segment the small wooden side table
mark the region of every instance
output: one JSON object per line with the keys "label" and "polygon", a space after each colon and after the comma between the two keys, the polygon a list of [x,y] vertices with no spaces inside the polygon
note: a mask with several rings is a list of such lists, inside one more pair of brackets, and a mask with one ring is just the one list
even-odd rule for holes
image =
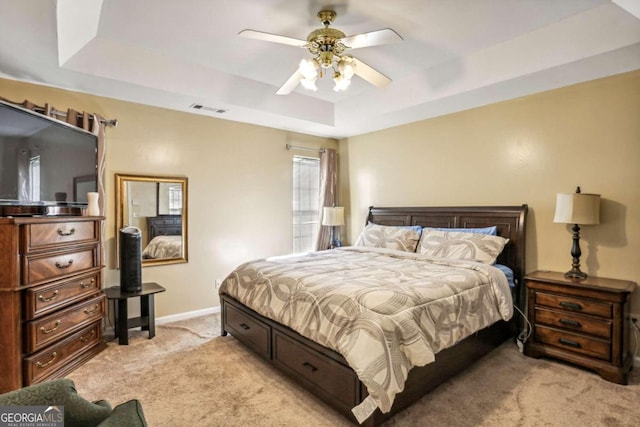
{"label": "small wooden side table", "polygon": [[[114,308],[115,336],[119,338],[119,345],[128,345],[128,329],[140,327],[144,330],[149,331],[149,340],[155,336],[155,317],[154,294],[166,291],[166,289],[156,283],[150,282],[148,283],[143,283],[141,291],[132,293],[123,293],[118,285],[104,290],[108,300],[114,300]],[[141,317],[128,319],[128,298],[140,297]]]}

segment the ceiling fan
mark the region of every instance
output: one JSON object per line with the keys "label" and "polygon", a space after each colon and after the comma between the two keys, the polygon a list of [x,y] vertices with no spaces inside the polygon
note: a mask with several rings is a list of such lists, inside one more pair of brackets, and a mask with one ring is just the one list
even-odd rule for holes
{"label": "ceiling fan", "polygon": [[361,61],[349,55],[343,54],[346,50],[387,44],[403,40],[401,36],[392,29],[387,28],[346,37],[342,31],[329,27],[337,16],[333,10],[322,10],[316,15],[324,27],[313,31],[304,40],[248,29],[243,30],[238,34],[243,37],[295,46],[307,49],[314,57],[302,59],[298,68],[276,93],[280,95],[290,94],[300,83],[305,88],[313,91],[317,90],[315,83],[318,76],[322,77],[324,71],[332,70],[335,84],[334,90],[338,91],[345,90],[349,85],[353,75],[357,75],[374,86],[381,87],[388,85],[391,81],[388,77]]}

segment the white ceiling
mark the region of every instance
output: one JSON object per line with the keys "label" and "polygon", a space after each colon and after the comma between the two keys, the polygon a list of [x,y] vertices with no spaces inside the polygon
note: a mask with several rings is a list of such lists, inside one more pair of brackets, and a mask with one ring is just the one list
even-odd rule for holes
{"label": "white ceiling", "polygon": [[[316,135],[339,138],[351,136],[618,73],[640,69],[640,0],[219,0],[0,0],[0,76],[140,103]],[[315,16],[323,7],[335,10],[339,15],[332,26],[349,35],[392,27],[404,40],[395,44],[357,49],[348,52],[393,79],[386,88],[377,88],[356,77],[347,92],[334,93],[329,75],[319,80],[319,90],[313,93],[299,87],[287,97],[274,94],[294,71],[301,58],[310,56],[305,49],[239,37],[237,33],[246,28],[303,39],[320,25]],[[195,103],[227,111],[223,114],[188,108]]]}

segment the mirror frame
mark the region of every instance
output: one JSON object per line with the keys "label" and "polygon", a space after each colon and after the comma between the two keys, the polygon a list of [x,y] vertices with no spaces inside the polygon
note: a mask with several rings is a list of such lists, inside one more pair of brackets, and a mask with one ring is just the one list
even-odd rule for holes
{"label": "mirror frame", "polygon": [[182,256],[175,258],[153,259],[142,259],[142,267],[182,263],[188,263],[188,218],[187,214],[188,188],[188,177],[177,177],[142,175],[123,174],[115,173],[116,212],[115,233],[115,249],[116,268],[119,268],[119,231],[124,225],[124,203],[127,203],[124,199],[126,182],[132,181],[137,182],[170,183],[177,183],[181,184],[183,188],[182,201]]}

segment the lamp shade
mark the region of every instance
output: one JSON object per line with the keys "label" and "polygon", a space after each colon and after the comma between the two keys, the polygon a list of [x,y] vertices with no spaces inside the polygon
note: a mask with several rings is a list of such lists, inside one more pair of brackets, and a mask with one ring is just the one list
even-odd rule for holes
{"label": "lamp shade", "polygon": [[592,225],[599,224],[599,217],[600,195],[596,194],[578,193],[564,194],[566,193],[557,193],[556,208],[553,222],[558,223],[562,223],[586,225]]}
{"label": "lamp shade", "polygon": [[344,225],[344,207],[323,207],[323,214],[322,225],[329,226],[339,226]]}

